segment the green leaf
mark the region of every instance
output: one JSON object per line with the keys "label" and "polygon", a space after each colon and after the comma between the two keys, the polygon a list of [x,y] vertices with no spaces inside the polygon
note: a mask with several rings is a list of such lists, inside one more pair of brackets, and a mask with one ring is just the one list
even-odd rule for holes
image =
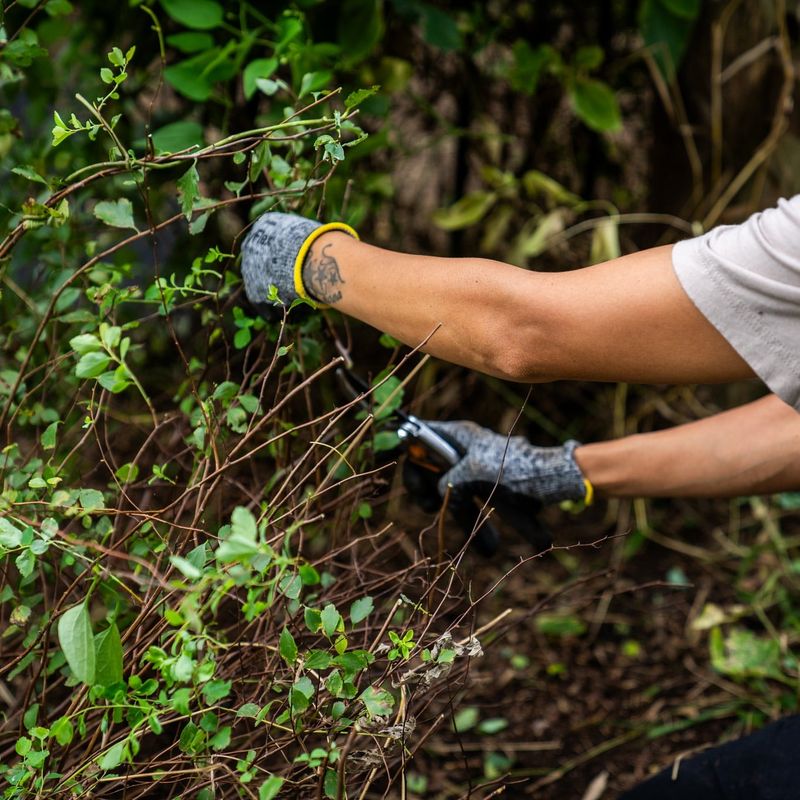
{"label": "green leaf", "polygon": [[467,731],[475,727],[479,718],[479,713],[477,708],[473,707],[466,707],[459,710],[454,717],[452,725],[454,731],[459,733]]}
{"label": "green leaf", "polygon": [[247,509],[238,505],[234,510],[231,517],[231,529],[233,534],[255,542],[257,535],[257,525],[254,515]]}
{"label": "green leaf", "polygon": [[621,117],[616,97],[608,85],[598,80],[581,77],[577,77],[570,88],[570,95],[573,107],[578,117],[594,130],[599,132],[618,131],[621,127]]}
{"label": "green leaf", "polygon": [[95,684],[106,687],[123,681],[123,653],[120,635],[116,624],[112,623],[108,628],[97,635],[94,640],[95,650]]}
{"label": "green leaf", "polygon": [[78,378],[89,378],[96,377],[105,371],[111,360],[107,353],[97,351],[87,353],[80,358],[76,366],[75,373]]}
{"label": "green leaf", "polygon": [[444,51],[453,51],[461,49],[463,43],[461,34],[454,19],[444,11],[432,5],[424,4],[423,9],[423,35],[427,43]]}
{"label": "green leaf", "polygon": [[332,637],[340,623],[341,619],[341,616],[334,604],[330,603],[323,608],[321,615],[322,628],[324,632],[328,637]]}
{"label": "green leaf", "polygon": [[650,50],[660,70],[667,81],[673,81],[685,53],[695,22],[695,18],[680,14],[673,13],[672,8],[689,11],[696,1],[699,8],[699,0],[643,0],[640,8],[639,23],[646,47]]}
{"label": "green leaf", "polygon": [[361,60],[373,50],[380,40],[384,31],[383,4],[382,0],[345,0],[338,15],[338,42],[341,48],[343,57],[351,62],[356,62]]}
{"label": "green leaf", "polygon": [[138,465],[129,462],[124,464],[118,468],[115,474],[116,476],[123,484],[135,482],[139,474],[139,469]]}
{"label": "green leaf", "polygon": [[0,516],[0,546],[9,549],[18,547],[22,541],[22,531],[15,526],[4,517]]}
{"label": "green leaf", "polygon": [[276,776],[270,776],[267,780],[263,782],[259,788],[258,796],[259,800],[273,800],[278,794],[284,782],[283,778]]}
{"label": "green leaf", "polygon": [[310,93],[325,88],[332,78],[332,73],[327,70],[323,71],[316,71],[307,73],[303,75],[300,88],[297,96],[301,98]]}
{"label": "green leaf", "polygon": [[85,602],[66,610],[59,618],[57,629],[59,644],[73,675],[79,680],[88,685],[92,685],[95,677],[95,647],[89,614]]}
{"label": "green leaf", "polygon": [[187,578],[191,580],[199,580],[202,576],[203,572],[185,558],[173,554],[170,558],[170,562]]}
{"label": "green leaf", "polygon": [[279,642],[279,651],[282,658],[291,666],[296,662],[298,654],[298,648],[292,635],[288,629],[284,628],[281,634]]}
{"label": "green leaf", "polygon": [[199,195],[199,174],[197,170],[195,162],[177,181],[177,187],[180,198],[181,209],[187,220],[191,220],[193,206],[195,201]]}
{"label": "green leaf", "polygon": [[586,631],[586,627],[585,623],[574,615],[561,614],[540,614],[536,619],[536,627],[543,634],[557,637],[570,636],[580,636]]}
{"label": "green leaf", "polygon": [[188,121],[180,121],[165,125],[152,133],[152,139],[154,147],[157,153],[172,153],[182,151],[195,146],[203,146],[203,128],[199,123]]}
{"label": "green leaf", "polygon": [[42,447],[46,450],[54,449],[56,442],[57,429],[61,422],[59,421],[54,421],[49,425],[42,434],[40,440]]}
{"label": "green leaf", "polygon": [[575,56],[574,62],[576,67],[587,70],[593,70],[598,68],[602,63],[604,59],[604,52],[602,48],[596,45],[584,46],[579,48]]}
{"label": "green leaf", "polygon": [[99,759],[98,763],[101,770],[108,771],[112,770],[119,766],[123,761],[126,741],[122,741],[115,744]]}
{"label": "green leaf", "polygon": [[101,221],[110,226],[118,228],[138,230],[134,224],[132,203],[128,198],[121,198],[115,201],[101,201],[96,204],[94,208],[94,215]]}
{"label": "green leaf", "polygon": [[403,392],[400,379],[395,376],[390,376],[381,382],[373,391],[372,395],[375,406],[375,415],[377,420],[383,419],[391,415],[395,410],[399,408],[403,401]]}
{"label": "green leaf", "polygon": [[395,431],[382,431],[375,434],[373,438],[373,450],[375,453],[389,451],[396,449],[400,445],[401,441],[398,435]]}
{"label": "green leaf", "polygon": [[43,184],[46,186],[49,185],[46,179],[39,175],[32,167],[22,165],[12,168],[12,172],[29,180]]}
{"label": "green leaf", "polygon": [[222,5],[214,0],[160,0],[165,12],[174,20],[192,29],[208,30],[218,27],[223,21],[224,13]]}
{"label": "green leaf", "polygon": [[370,686],[362,692],[359,698],[364,704],[369,716],[374,717],[388,717],[391,713],[394,706],[394,699],[389,692],[381,688]]}
{"label": "green leaf", "polygon": [[347,110],[354,108],[361,104],[363,101],[377,93],[382,88],[378,85],[374,85],[369,88],[364,88],[354,91],[347,96],[344,102]]}
{"label": "green leaf", "polygon": [[104,507],[104,497],[101,491],[93,489],[81,489],[79,493],[79,503],[84,510],[90,511],[100,509]]}
{"label": "green leaf", "polygon": [[165,80],[175,89],[187,98],[196,102],[204,102],[210,98],[218,75],[209,69],[212,62],[219,54],[218,48],[214,48],[167,67],[164,72]]}
{"label": "green leaf", "polygon": [[257,87],[256,81],[259,79],[269,78],[278,67],[278,60],[275,58],[263,58],[256,59],[247,64],[242,74],[244,94],[247,101],[255,94]]}
{"label": "green leaf", "polygon": [[70,345],[77,353],[82,354],[101,349],[101,343],[97,336],[87,333],[73,337],[70,341]]}
{"label": "green leaf", "polygon": [[50,729],[50,733],[60,745],[64,746],[70,743],[73,739],[74,731],[72,723],[68,717],[62,716],[53,723]]}
{"label": "green leaf", "polygon": [[481,220],[496,202],[497,197],[494,192],[476,191],[466,195],[450,207],[436,210],[432,216],[433,222],[439,227],[445,230],[458,230],[474,224]]}
{"label": "green leaf", "polygon": [[295,600],[298,599],[301,593],[303,585],[302,580],[299,575],[285,575],[280,581],[278,587],[279,592],[291,600]]}
{"label": "green leaf", "polygon": [[710,637],[710,654],[713,668],[723,674],[739,678],[782,678],[780,643],[775,639],[758,636],[753,632],[743,628],[734,628],[724,637],[720,627],[712,629]]}
{"label": "green leaf", "polygon": [[372,596],[366,596],[355,601],[351,605],[349,614],[352,625],[356,625],[365,619],[374,609],[374,602]]}
{"label": "green leaf", "polygon": [[174,47],[184,53],[193,53],[210,49],[214,46],[214,40],[210,33],[200,32],[188,31],[168,36],[166,40],[168,44]]}
{"label": "green leaf", "polygon": [[506,729],[510,723],[504,718],[489,718],[480,722],[477,729],[479,733],[486,735],[493,735]]}

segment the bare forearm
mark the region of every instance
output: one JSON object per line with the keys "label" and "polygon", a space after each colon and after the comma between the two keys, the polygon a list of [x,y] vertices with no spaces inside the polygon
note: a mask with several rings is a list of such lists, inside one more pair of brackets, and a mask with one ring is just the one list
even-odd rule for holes
{"label": "bare forearm", "polygon": [[599,494],[610,497],[727,497],[798,490],[800,486],[800,414],[775,396],[771,395],[755,402],[709,418],[662,431],[626,437],[617,440],[581,446],[575,452],[576,461]]}
{"label": "bare forearm", "polygon": [[530,382],[555,379],[624,380],[643,382],[714,382],[752,376],[750,369],[686,297],[671,268],[671,247],[645,251],[596,266],[564,273],[539,273],[484,259],[445,259],[397,253],[361,243],[341,233],[328,233],[316,242],[303,270],[304,282],[313,295],[415,347],[424,341],[426,351],[455,363],[514,380]]}

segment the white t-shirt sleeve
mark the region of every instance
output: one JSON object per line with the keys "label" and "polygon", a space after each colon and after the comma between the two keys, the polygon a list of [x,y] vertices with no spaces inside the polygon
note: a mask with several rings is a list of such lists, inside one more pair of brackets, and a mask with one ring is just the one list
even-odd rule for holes
{"label": "white t-shirt sleeve", "polygon": [[701,236],[677,243],[673,250],[673,267],[682,286],[696,306],[730,343],[772,391],[800,411],[800,194],[792,198],[780,200],[777,207],[755,214],[739,225],[720,226]]}

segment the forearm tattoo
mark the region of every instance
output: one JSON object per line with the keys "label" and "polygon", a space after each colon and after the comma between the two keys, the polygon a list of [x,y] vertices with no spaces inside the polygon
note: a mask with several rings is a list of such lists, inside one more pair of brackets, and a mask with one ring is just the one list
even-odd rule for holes
{"label": "forearm tattoo", "polygon": [[345,284],[340,272],[339,266],[336,258],[328,253],[331,244],[325,244],[319,256],[315,256],[312,250],[305,262],[302,273],[304,285],[311,296],[322,303],[333,305],[342,299],[341,286]]}

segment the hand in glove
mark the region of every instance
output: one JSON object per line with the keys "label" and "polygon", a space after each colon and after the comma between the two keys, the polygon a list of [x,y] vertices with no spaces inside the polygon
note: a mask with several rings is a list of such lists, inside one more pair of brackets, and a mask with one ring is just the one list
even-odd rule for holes
{"label": "hand in glove", "polygon": [[325,258],[324,252],[314,265],[316,294],[312,295],[304,284],[303,269],[306,257],[317,238],[328,231],[342,231],[357,239],[358,235],[350,226],[340,222],[323,224],[297,215],[277,212],[270,212],[263,215],[255,222],[242,245],[242,272],[246,294],[251,303],[263,314],[272,306],[268,299],[270,285],[277,287],[278,298],[288,306],[295,299],[302,298],[316,306],[335,301],[336,285],[342,280],[335,260]]}
{"label": "hand in glove", "polygon": [[427,421],[428,425],[439,434],[459,445],[465,453],[464,457],[439,480],[438,491],[443,497],[449,485],[454,493],[488,495],[496,484],[499,495],[510,494],[529,498],[542,504],[555,503],[565,500],[591,500],[591,485],[583,475],[574,457],[574,451],[581,444],[573,439],[558,447],[536,447],[521,436],[508,437],[497,434],[470,421],[444,422]]}

